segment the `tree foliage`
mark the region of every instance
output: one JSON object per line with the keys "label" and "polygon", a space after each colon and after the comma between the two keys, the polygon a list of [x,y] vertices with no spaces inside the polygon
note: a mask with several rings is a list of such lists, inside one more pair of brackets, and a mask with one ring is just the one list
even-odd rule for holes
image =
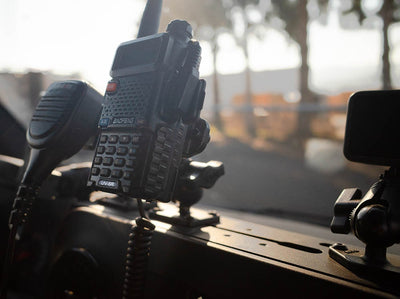
{"label": "tree foliage", "polygon": [[[380,6],[375,13],[381,18],[382,22],[383,47],[382,54],[382,83],[383,89],[392,89],[390,57],[389,28],[392,24],[400,21],[400,0],[381,0]],[[351,8],[344,12],[345,14],[354,13],[358,16],[358,18],[361,25],[371,12],[369,12],[365,4],[364,0],[352,0],[352,4]]]}
{"label": "tree foliage", "polygon": [[[302,20],[303,16],[307,18],[307,22],[318,18],[327,11],[329,0],[316,0],[312,1],[302,0],[271,0],[272,8],[265,16],[267,20],[271,19],[273,17],[277,17],[284,22],[285,26],[285,30],[295,42],[300,43],[304,41],[302,39],[304,35],[303,28],[299,24]],[[308,10],[312,9],[315,13],[311,14],[306,11],[306,17],[302,10]]]}
{"label": "tree foliage", "polygon": [[164,30],[169,22],[175,19],[180,19],[189,21],[194,28],[198,28],[206,26],[215,31],[223,28],[228,29],[232,26],[225,7],[223,1],[217,0],[164,0],[164,7],[161,19],[160,26],[161,30]]}
{"label": "tree foliage", "polygon": [[[389,24],[394,23],[400,21],[400,0],[381,0],[378,9],[376,13],[378,15],[383,19],[385,19]],[[365,0],[352,0],[351,7],[343,13],[347,14],[350,13],[355,13],[358,17],[360,24],[367,18],[370,13],[367,8],[364,4]]]}

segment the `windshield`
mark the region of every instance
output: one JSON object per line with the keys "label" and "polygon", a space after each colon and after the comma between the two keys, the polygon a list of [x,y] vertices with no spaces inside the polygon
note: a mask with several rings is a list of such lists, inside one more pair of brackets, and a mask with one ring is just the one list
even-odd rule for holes
{"label": "windshield", "polygon": [[[203,153],[194,158],[202,161],[219,160],[224,163],[226,173],[212,189],[206,191],[202,203],[211,206],[290,218],[328,226],[333,213],[333,204],[343,188],[356,187],[366,191],[384,169],[346,161],[342,153],[346,115],[346,103],[353,91],[398,87],[400,83],[400,27],[398,21],[399,4],[395,1],[293,0],[282,1],[266,0],[180,0],[168,0],[164,3],[160,31],[173,19],[184,19],[193,25],[195,39],[199,40],[203,49],[200,76],[207,81],[206,98],[202,114],[211,124],[211,142]],[[74,78],[89,81],[103,94],[115,52],[119,44],[135,38],[145,1],[116,0],[112,1],[18,0],[0,0],[0,37],[2,41],[0,52],[0,101],[22,124],[26,126],[42,92],[55,80]],[[92,152],[82,158],[91,160]]]}

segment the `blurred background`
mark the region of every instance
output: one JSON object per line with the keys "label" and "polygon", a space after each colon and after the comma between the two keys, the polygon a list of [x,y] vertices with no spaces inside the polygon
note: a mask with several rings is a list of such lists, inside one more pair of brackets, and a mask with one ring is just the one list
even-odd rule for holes
{"label": "blurred background", "polygon": [[[160,31],[173,19],[185,19],[194,27],[194,37],[202,44],[203,54],[200,74],[207,82],[207,92],[203,115],[212,125],[212,142],[196,160],[219,160],[225,163],[226,174],[213,189],[206,191],[202,204],[291,219],[328,226],[333,213],[333,204],[343,188],[358,187],[365,191],[377,179],[383,168],[351,163],[344,159],[342,152],[346,114],[346,103],[352,93],[359,90],[399,88],[400,82],[400,1],[361,0],[165,0]],[[0,0],[0,102],[26,127],[43,90],[53,81],[70,78],[90,81],[102,94],[105,89],[116,48],[122,42],[135,38],[145,2],[140,0],[84,0]],[[91,159],[92,153],[85,153],[73,161]]]}

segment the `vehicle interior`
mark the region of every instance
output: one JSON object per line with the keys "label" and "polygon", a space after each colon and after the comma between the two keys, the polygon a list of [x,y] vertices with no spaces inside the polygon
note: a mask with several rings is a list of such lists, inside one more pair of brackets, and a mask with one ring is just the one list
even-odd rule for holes
{"label": "vehicle interior", "polygon": [[0,57],[0,298],[304,298],[398,298],[400,294],[400,167],[399,119],[400,101],[400,0],[135,0],[95,1],[0,0],[0,36],[4,42]]}

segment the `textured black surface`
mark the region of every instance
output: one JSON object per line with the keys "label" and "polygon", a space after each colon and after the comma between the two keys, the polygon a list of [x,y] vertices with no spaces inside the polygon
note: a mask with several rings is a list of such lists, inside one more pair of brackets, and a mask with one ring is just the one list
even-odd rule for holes
{"label": "textured black surface", "polygon": [[52,84],[41,99],[33,114],[29,129],[30,136],[34,138],[41,138],[47,136],[64,125],[71,116],[72,111],[77,104],[81,100],[82,96],[81,94],[85,87],[85,83],[77,81],[67,81],[63,82],[57,82]]}
{"label": "textured black surface", "polygon": [[151,194],[156,194],[165,188],[167,183],[166,178],[170,178],[175,177],[177,173],[185,135],[185,130],[183,125],[179,125],[177,130],[167,127],[162,127],[158,130],[151,162],[147,178],[146,191]]}
{"label": "textured black surface", "polygon": [[153,84],[155,79],[154,74],[150,73],[146,73],[133,76],[120,78],[117,91],[111,94],[107,94],[106,99],[106,103],[102,113],[102,118],[119,117],[128,117],[143,118],[148,110]]}

